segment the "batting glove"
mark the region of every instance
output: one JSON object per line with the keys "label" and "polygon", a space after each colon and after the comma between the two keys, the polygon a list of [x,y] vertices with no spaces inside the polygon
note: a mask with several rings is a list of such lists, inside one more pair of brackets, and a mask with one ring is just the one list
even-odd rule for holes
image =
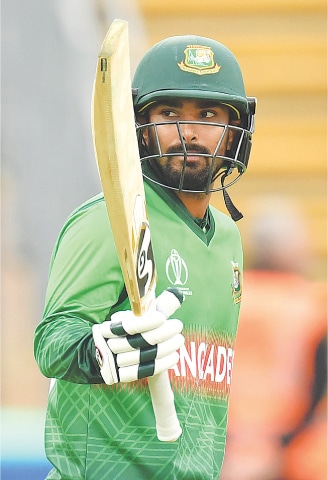
{"label": "batting glove", "polygon": [[110,385],[119,382],[130,382],[158,374],[174,366],[179,361],[179,355],[177,351],[184,343],[184,338],[181,333],[183,326],[182,321],[175,319],[166,320],[180,306],[180,302],[176,295],[169,291],[164,291],[156,300],[156,310],[150,310],[141,316],[134,315],[132,311],[121,311],[112,315],[111,320],[93,326],[92,330],[96,349],[96,357],[100,368],[100,372],[106,384]]}

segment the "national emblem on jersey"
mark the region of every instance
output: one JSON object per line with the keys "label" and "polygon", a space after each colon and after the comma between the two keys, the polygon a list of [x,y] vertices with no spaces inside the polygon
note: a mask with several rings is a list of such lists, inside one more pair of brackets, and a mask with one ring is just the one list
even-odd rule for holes
{"label": "national emblem on jersey", "polygon": [[181,70],[200,75],[216,73],[220,70],[221,66],[216,63],[214,59],[214,52],[210,47],[198,45],[188,45],[184,51],[185,57],[184,61],[177,64]]}
{"label": "national emblem on jersey", "polygon": [[238,266],[238,263],[231,261],[232,266],[233,270],[233,276],[232,291],[235,305],[241,301],[242,291],[242,285],[241,272]]}

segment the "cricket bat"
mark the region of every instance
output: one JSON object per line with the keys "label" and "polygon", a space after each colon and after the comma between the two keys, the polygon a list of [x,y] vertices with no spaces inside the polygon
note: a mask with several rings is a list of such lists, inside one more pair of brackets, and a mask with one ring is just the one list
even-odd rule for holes
{"label": "cricket bat", "polygon": [[[137,315],[142,315],[150,308],[154,308],[156,280],[156,270],[147,213],[142,173],[136,134],[131,85],[128,28],[128,22],[121,20],[114,20],[102,45],[98,60],[93,92],[92,121],[92,128],[95,151],[103,192],[124,280],[132,310]],[[182,431],[176,413],[173,394],[167,372],[147,378],[149,386],[156,422],[158,440],[171,442],[178,439]],[[173,303],[179,300],[172,293]],[[178,308],[176,304],[172,309],[171,315]]]}

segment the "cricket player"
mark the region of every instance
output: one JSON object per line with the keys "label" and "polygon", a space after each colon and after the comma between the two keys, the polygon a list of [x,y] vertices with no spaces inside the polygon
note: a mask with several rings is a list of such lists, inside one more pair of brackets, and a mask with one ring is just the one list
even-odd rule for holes
{"label": "cricket player", "polygon": [[[242,287],[243,256],[240,235],[234,219],[210,205],[211,193],[222,190],[230,215],[236,220],[241,216],[225,190],[246,171],[254,126],[255,99],[246,96],[241,70],[233,54],[223,45],[211,39],[191,35],[171,37],[156,44],[143,57],[134,75],[132,91],[151,233],[158,276],[156,296],[172,285],[184,293],[185,300],[175,315],[178,319],[168,319],[159,311],[149,311],[139,318],[133,315],[126,293],[102,193],[90,199],[71,214],[60,233],[52,255],[43,319],[35,331],[35,357],[42,373],[52,379],[46,418],[45,439],[46,454],[53,467],[47,478],[71,480],[195,480],[218,479],[224,457],[228,404]],[[167,443],[157,440],[153,409],[146,379],[156,372],[169,371],[182,433],[176,442]],[[146,340],[157,338],[155,344]]]}

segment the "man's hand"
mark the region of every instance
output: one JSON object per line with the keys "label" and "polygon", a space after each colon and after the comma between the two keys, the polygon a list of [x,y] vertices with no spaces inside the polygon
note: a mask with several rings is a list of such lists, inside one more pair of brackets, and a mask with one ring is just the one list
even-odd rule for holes
{"label": "man's hand", "polygon": [[93,326],[93,335],[96,348],[96,354],[101,374],[106,384],[112,384],[120,382],[129,382],[158,374],[175,365],[179,358],[177,350],[184,344],[184,338],[181,334],[183,326],[182,321],[174,319],[167,320],[165,314],[155,310],[151,310],[140,316],[135,316],[132,311],[121,311],[112,315],[111,320]]}

